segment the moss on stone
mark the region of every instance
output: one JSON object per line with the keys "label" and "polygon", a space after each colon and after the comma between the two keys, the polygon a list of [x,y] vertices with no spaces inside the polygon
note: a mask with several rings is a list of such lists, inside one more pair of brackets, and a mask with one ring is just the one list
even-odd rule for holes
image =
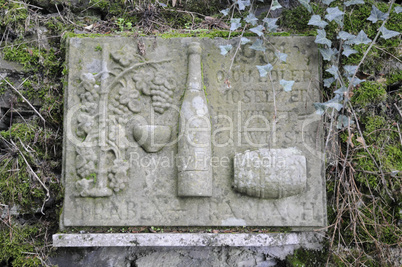
{"label": "moss on stone", "polygon": [[7,60],[17,62],[24,66],[25,70],[37,73],[41,72],[44,75],[49,76],[56,76],[60,71],[60,64],[56,55],[56,51],[52,48],[48,49],[39,49],[33,46],[29,46],[26,44],[19,44],[15,43],[15,44],[4,47],[3,52],[4,59]]}
{"label": "moss on stone", "polygon": [[307,9],[300,5],[292,9],[284,9],[280,20],[279,23],[282,27],[286,27],[290,31],[293,33],[304,33],[307,31],[313,31],[315,27],[311,26],[307,25],[307,24],[310,19],[311,15],[307,10]]}
{"label": "moss on stone", "polygon": [[363,83],[353,91],[354,94],[351,100],[354,105],[357,105],[364,106],[368,104],[374,104],[385,100],[387,96],[386,90],[385,86],[381,83],[369,81],[367,81]]}
{"label": "moss on stone", "polygon": [[4,0],[0,0],[0,23],[1,31],[4,32],[7,28],[8,30],[12,29],[13,33],[17,35],[16,37],[22,37],[26,30],[26,26],[25,22],[28,17],[28,11],[24,3],[15,1],[15,2],[8,1]]}
{"label": "moss on stone", "polygon": [[386,83],[387,85],[391,85],[397,83],[401,83],[402,81],[402,71],[398,71],[400,72],[396,72],[393,74],[391,73],[387,75]]}
{"label": "moss on stone", "polygon": [[[49,130],[45,130],[38,126],[36,122],[30,124],[26,123],[14,123],[9,130],[0,132],[2,139],[6,141],[9,145],[4,151],[3,159],[0,164],[0,197],[0,203],[16,204],[20,205],[23,210],[31,212],[39,208],[45,196],[45,191],[40,183],[35,178],[32,174],[31,168],[37,170],[38,173],[45,175],[49,178],[57,179],[52,176],[49,169],[50,165],[45,164],[43,160],[50,160],[57,155],[51,151],[47,151],[47,143],[58,142],[61,140],[55,140],[54,134]],[[27,162],[31,166],[27,167]]]}
{"label": "moss on stone", "polygon": [[40,226],[36,225],[30,225],[22,226],[11,224],[9,229],[4,228],[0,227],[0,251],[3,253],[0,253],[0,265],[5,266],[25,266],[29,267],[34,266],[42,266],[43,263],[39,257],[37,257],[38,250],[41,250],[44,244],[43,239],[44,233],[40,231]]}

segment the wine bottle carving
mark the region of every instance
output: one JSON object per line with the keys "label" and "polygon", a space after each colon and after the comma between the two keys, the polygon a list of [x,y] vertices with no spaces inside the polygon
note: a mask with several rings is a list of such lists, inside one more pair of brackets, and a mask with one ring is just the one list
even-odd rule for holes
{"label": "wine bottle carving", "polygon": [[210,162],[211,158],[211,125],[209,112],[205,93],[203,89],[201,63],[201,47],[199,43],[194,42],[189,44],[188,53],[188,72],[187,85],[182,104],[180,114],[179,131],[182,135],[178,143],[178,195],[183,196],[196,197],[194,196],[205,197],[212,196],[212,170]]}

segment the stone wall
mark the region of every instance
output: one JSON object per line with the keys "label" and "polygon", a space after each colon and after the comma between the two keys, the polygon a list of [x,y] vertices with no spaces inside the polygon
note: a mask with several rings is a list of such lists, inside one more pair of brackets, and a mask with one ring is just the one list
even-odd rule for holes
{"label": "stone wall", "polygon": [[[0,182],[0,265],[10,266],[58,264],[62,266],[271,266],[324,265],[327,260],[329,244],[333,237],[345,237],[345,243],[335,243],[330,261],[336,264],[342,261],[353,262],[357,259],[368,264],[379,265],[386,262],[397,266],[401,265],[400,232],[400,177],[402,160],[399,128],[402,122],[400,90],[401,86],[400,38],[378,43],[379,49],[369,55],[362,65],[362,77],[369,81],[354,91],[353,105],[360,120],[363,133],[375,159],[382,164],[385,180],[391,190],[385,192],[380,172],[362,146],[358,129],[352,127],[352,136],[347,129],[339,130],[340,140],[331,140],[344,150],[336,152],[327,169],[327,178],[329,225],[337,225],[337,229],[329,228],[328,242],[323,242],[323,248],[318,244],[298,245],[283,247],[199,247],[177,248],[142,247],[64,248],[52,249],[52,234],[60,232],[59,225],[63,199],[62,173],[63,89],[67,70],[65,64],[65,39],[76,34],[120,35],[139,36],[144,33],[150,35],[161,34],[165,37],[179,35],[170,31],[173,27],[179,29],[181,34],[194,37],[228,37],[224,31],[229,26],[211,17],[206,18],[197,14],[214,15],[227,6],[227,1],[176,1],[180,11],[169,11],[151,1],[72,1],[63,0],[45,1],[10,1],[0,0],[1,21],[0,98],[1,161]],[[358,207],[365,203],[369,209],[361,211],[370,219],[379,222],[377,229],[368,228],[357,219],[358,236],[364,240],[364,245],[353,241],[354,232],[348,227],[357,220],[353,211],[345,210],[338,215],[337,196],[350,196],[348,186],[355,183],[364,196],[372,194],[373,198],[362,197]],[[314,28],[306,25],[310,16],[296,1],[280,1],[282,5],[289,8],[281,13],[280,25],[282,30],[295,34],[313,34]],[[159,227],[94,228],[73,228],[73,232],[163,232]],[[228,232],[240,232],[244,229],[223,227],[210,229],[195,228],[177,229],[165,229],[165,231]],[[364,26],[356,14],[345,25],[346,30],[356,33]],[[401,32],[400,24],[401,16],[393,13],[386,28]],[[370,14],[371,3],[355,8],[354,12],[367,18]],[[250,227],[245,230],[250,232],[289,231],[289,229],[269,229],[262,227]],[[343,64],[358,64],[359,58],[342,58]],[[262,13],[269,9],[269,1],[265,1],[256,11]],[[387,8],[381,1],[373,1],[384,13]],[[341,173],[348,173],[347,178],[342,177],[344,183],[338,184]],[[345,159],[347,143],[354,145],[350,149]],[[368,32],[371,39],[376,35],[376,29]],[[216,29],[206,33],[198,28]],[[371,242],[378,246],[365,246]],[[375,236],[375,241],[366,236]],[[330,93],[323,91],[325,96]]]}

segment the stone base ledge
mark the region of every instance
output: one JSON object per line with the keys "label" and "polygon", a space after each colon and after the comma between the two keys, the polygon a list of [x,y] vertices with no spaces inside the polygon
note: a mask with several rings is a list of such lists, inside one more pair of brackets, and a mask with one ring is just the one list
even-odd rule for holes
{"label": "stone base ledge", "polygon": [[323,238],[323,233],[317,232],[303,232],[299,233],[278,233],[256,234],[249,233],[229,234],[199,233],[143,233],[131,234],[127,233],[111,234],[100,234],[96,233],[80,234],[57,234],[53,235],[53,247],[119,247],[140,246],[163,247],[216,247],[223,246],[246,247],[267,247],[290,246],[299,245],[305,247],[315,247],[319,246]]}

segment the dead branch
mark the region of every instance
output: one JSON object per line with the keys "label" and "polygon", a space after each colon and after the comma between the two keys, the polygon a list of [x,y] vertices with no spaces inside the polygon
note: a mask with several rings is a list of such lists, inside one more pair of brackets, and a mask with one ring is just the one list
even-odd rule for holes
{"label": "dead branch", "polygon": [[[20,95],[23,99],[34,111],[42,120],[45,124],[46,122],[46,121],[42,116],[28,100],[20,93],[18,89],[13,86],[7,79],[3,78],[1,79],[5,81],[6,81],[7,84],[16,92]],[[20,84],[22,84],[29,78],[27,78]]]}

